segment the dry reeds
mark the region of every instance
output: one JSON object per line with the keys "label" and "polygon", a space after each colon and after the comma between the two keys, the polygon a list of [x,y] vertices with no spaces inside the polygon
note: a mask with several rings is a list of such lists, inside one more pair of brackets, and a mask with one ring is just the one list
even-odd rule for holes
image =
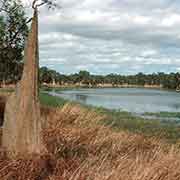
{"label": "dry reeds", "polygon": [[28,158],[18,157],[14,160],[7,159],[3,150],[0,154],[0,180],[82,180],[161,180],[180,180],[180,152],[176,145],[170,145],[156,138],[147,138],[142,135],[134,134],[122,131],[120,132],[114,132],[109,128],[100,124],[103,117],[94,112],[76,105],[67,104],[62,108],[53,108],[43,107],[41,108],[44,124],[43,137],[48,153],[44,155],[35,155]]}

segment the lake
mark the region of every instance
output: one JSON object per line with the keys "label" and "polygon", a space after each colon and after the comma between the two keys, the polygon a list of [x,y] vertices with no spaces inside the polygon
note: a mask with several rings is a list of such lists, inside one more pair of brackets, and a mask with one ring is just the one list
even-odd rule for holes
{"label": "lake", "polygon": [[64,90],[56,92],[54,91],[50,92],[51,95],[53,95],[61,97],[65,99],[76,101],[77,101],[84,104],[104,107],[110,109],[118,109],[122,110],[136,113],[153,112],[155,113],[164,111],[169,112],[180,112],[180,93],[169,91],[149,89],[133,88],[101,88],[85,89],[84,88],[80,89]]}

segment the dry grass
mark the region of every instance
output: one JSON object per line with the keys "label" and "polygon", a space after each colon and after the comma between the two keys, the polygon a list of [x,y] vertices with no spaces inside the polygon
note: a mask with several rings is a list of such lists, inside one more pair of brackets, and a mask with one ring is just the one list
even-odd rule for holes
{"label": "dry grass", "polygon": [[178,145],[169,145],[162,141],[155,138],[148,138],[143,136],[122,131],[120,132],[113,132],[110,128],[102,126],[100,122],[104,117],[101,116],[92,111],[88,110],[77,105],[66,104],[63,108],[55,108],[41,107],[42,115],[44,123],[43,138],[48,151],[48,153],[43,155],[33,155],[30,157],[18,157],[14,160],[11,160],[6,157],[6,153],[1,149],[0,156],[0,180],[180,180],[180,154]]}

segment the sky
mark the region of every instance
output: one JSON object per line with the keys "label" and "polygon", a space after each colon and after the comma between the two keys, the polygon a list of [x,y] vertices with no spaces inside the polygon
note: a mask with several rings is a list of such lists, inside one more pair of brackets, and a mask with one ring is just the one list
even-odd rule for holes
{"label": "sky", "polygon": [[126,74],[135,74],[139,72],[147,73],[162,72],[180,72],[180,0],[93,0],[57,0],[57,3],[63,8],[49,11],[46,7],[41,9],[39,15],[39,35],[40,57],[40,65],[49,67],[61,73],[68,74],[78,72],[85,69],[93,74],[107,74],[111,73]]}

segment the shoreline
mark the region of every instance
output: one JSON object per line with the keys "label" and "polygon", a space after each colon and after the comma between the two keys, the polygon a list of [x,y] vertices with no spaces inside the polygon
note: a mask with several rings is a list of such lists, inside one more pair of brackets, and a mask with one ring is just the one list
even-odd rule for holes
{"label": "shoreline", "polygon": [[[121,131],[127,131],[132,133],[143,134],[144,136],[153,137],[158,137],[167,141],[171,143],[176,143],[180,138],[180,121],[169,121],[167,120],[161,121],[157,119],[145,119],[141,117],[138,117],[129,112],[124,111],[112,110],[101,107],[94,106],[82,104],[77,102],[66,100],[60,97],[50,95],[47,93],[41,92],[41,96],[40,98],[42,103],[47,106],[52,107],[60,107],[60,108],[67,104],[71,104],[77,106],[78,106],[83,109],[88,109],[86,110],[92,111],[103,117],[105,117],[103,121],[101,123],[106,126],[109,126],[113,130],[118,132]],[[168,116],[168,114],[170,112],[166,112]]]}
{"label": "shoreline", "polygon": [[[167,120],[161,121],[157,119],[145,119],[141,117],[138,117],[129,112],[116,110],[111,110],[101,107],[86,105],[80,103],[67,100],[64,99],[60,97],[54,96],[49,95],[47,92],[40,91],[40,101],[42,106],[61,109],[64,105],[69,104],[73,104],[71,105],[77,106],[81,109],[85,109],[92,112],[96,113],[101,116],[104,117],[102,122],[100,123],[102,124],[109,127],[114,131],[120,132],[121,131],[127,131],[131,133],[140,134],[150,137],[157,137],[163,139],[168,142],[172,143],[176,143],[180,138],[180,121],[169,121]],[[164,112],[163,116],[166,117],[168,116],[170,112]],[[177,116],[180,116],[180,113],[178,113]]]}
{"label": "shoreline", "polygon": [[[44,88],[46,88],[63,89],[84,88],[88,88],[90,89],[95,88],[99,89],[108,88],[135,88],[146,89],[150,89],[166,91],[171,91],[175,92],[180,93],[180,91],[179,91],[175,89],[170,89],[161,87],[163,86],[153,85],[143,85],[145,86],[128,84],[120,85],[115,85],[109,84],[93,86],[89,85],[81,85],[69,84],[65,85],[53,84],[43,84],[39,87]],[[11,90],[15,89],[16,85],[12,84],[8,85],[7,85],[0,87],[0,90],[5,90],[3,89],[7,90],[5,89]]]}
{"label": "shoreline", "polygon": [[81,104],[83,106],[91,106],[95,108],[103,108],[110,111],[115,111],[126,112],[138,117],[149,120],[154,120],[171,121],[180,121],[180,112],[176,111],[178,112],[165,111],[153,112],[133,112],[121,109],[122,108],[116,109],[112,109],[101,106],[92,105],[88,104],[84,104],[80,102],[73,100],[69,100],[60,96],[59,95],[58,93],[54,92],[44,92],[51,96],[58,98],[60,98],[68,102],[73,102],[79,104]]}
{"label": "shoreline", "polygon": [[151,87],[135,86],[125,86],[121,87],[123,86],[116,87],[112,86],[110,87],[106,86],[100,87],[96,87],[80,86],[41,86],[41,89],[43,89],[47,91],[50,91],[54,89],[55,91],[58,90],[64,90],[79,89],[107,89],[105,88],[109,89],[108,88],[116,89],[120,88],[119,89],[129,88],[128,89],[132,88],[133,89],[145,89],[154,90],[167,91],[171,92],[180,93],[180,91],[177,91],[173,89],[162,88],[158,87],[160,88],[156,87]]}

